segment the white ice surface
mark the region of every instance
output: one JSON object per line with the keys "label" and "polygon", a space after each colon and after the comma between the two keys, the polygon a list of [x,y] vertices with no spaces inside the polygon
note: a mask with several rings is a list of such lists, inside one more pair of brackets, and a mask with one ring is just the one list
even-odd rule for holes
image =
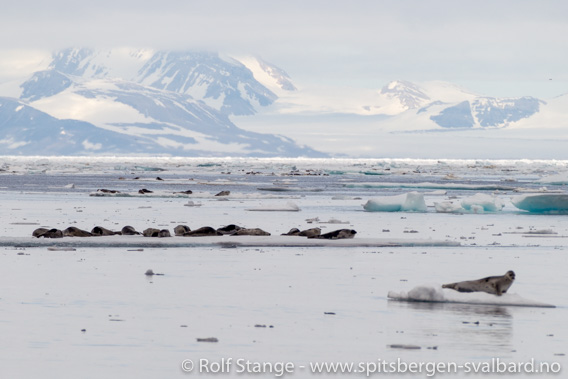
{"label": "white ice surface", "polygon": [[[361,204],[382,192],[353,196],[350,188],[270,199],[277,206],[292,200],[301,208],[300,212],[246,212],[250,208],[262,206],[267,199],[242,196],[218,202],[209,186],[223,172],[253,168],[277,179],[291,179],[288,172],[310,169],[343,170],[352,174],[331,176],[336,183],[353,183],[361,171],[402,175],[420,183],[451,174],[458,178],[533,181],[565,167],[563,162],[516,162],[397,160],[279,160],[128,158],[10,158],[0,160],[0,275],[3,284],[0,293],[0,364],[2,375],[18,378],[172,378],[212,376],[182,373],[181,360],[242,358],[263,362],[286,361],[305,366],[310,362],[372,362],[401,359],[406,362],[486,362],[495,357],[511,362],[556,362],[567,365],[566,243],[568,236],[568,219],[564,216],[523,212],[507,204],[502,212],[457,214],[428,212],[366,213]],[[512,269],[518,275],[509,298],[518,303],[532,299],[558,308],[407,301],[388,301],[387,292],[407,293],[422,283],[446,283],[503,272]],[[75,226],[89,230],[97,224],[115,230],[131,223],[138,231],[148,227],[172,229],[179,224],[220,227],[231,223],[262,228],[272,233],[272,237],[156,238],[118,236],[94,238],[35,239],[30,236],[34,228]],[[155,178],[157,168],[188,178],[195,172],[217,174],[206,184],[190,183],[197,197],[93,197],[75,179],[82,175],[101,174],[100,188],[111,177],[142,175]],[[294,227],[302,229],[318,226],[325,232],[344,227],[358,231],[354,239],[331,241],[279,236]],[[27,181],[34,175],[68,176],[57,192],[28,192]],[[459,201],[470,195],[448,189],[448,195],[423,194],[429,209],[434,202]],[[258,177],[250,176],[239,190],[257,195]],[[417,345],[419,350],[391,349],[394,344]],[[347,225],[325,224],[316,220],[349,220]],[[218,337],[218,343],[196,342],[205,337]],[[237,186],[239,176],[227,176],[229,185]],[[293,377],[313,377],[308,371],[297,371]],[[143,274],[149,269],[165,275],[149,277]],[[499,192],[496,197],[508,199],[513,192]],[[184,206],[190,201],[199,201],[200,207]],[[16,183],[22,186],[19,190],[5,190]],[[314,176],[309,183],[315,188],[319,179]],[[484,378],[508,376],[483,374]],[[360,376],[333,374],[326,377]],[[150,180],[138,184],[149,188]],[[471,377],[459,374],[450,377]]]}
{"label": "white ice surface", "polygon": [[493,295],[481,292],[469,293],[461,293],[454,290],[441,288],[441,285],[424,285],[415,287],[408,292],[402,291],[403,292],[388,291],[388,298],[393,300],[404,301],[436,302],[445,303],[460,303],[467,304],[490,305],[519,306],[550,308],[554,308],[554,305],[523,298],[522,296],[512,293],[506,293],[501,296]]}

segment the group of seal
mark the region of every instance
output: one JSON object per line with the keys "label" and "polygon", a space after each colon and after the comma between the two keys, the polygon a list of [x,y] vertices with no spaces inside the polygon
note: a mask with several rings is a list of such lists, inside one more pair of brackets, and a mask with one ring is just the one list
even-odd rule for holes
{"label": "group of seal", "polygon": [[[171,237],[170,231],[167,229],[148,228],[141,232],[136,231],[132,226],[124,226],[121,231],[113,231],[100,226],[95,226],[90,232],[76,227],[69,227],[63,230],[55,229],[39,228],[33,231],[32,236],[38,238],[88,237],[118,235],[142,235],[145,237]],[[246,228],[233,224],[215,229],[209,226],[204,226],[192,231],[188,225],[179,225],[174,228],[174,232],[175,236],[191,237],[216,236],[228,235],[235,236],[270,236],[271,234],[259,228]],[[340,229],[325,234],[321,234],[321,229],[317,228],[313,228],[302,231],[296,228],[292,228],[289,232],[281,235],[296,236],[303,236],[308,238],[331,239],[333,240],[338,239],[353,238],[357,231],[349,229]]]}
{"label": "group of seal", "polygon": [[[120,194],[122,193],[118,190],[112,190],[103,188],[101,189],[97,189],[95,193],[90,196],[96,196],[104,194]],[[136,191],[140,194],[150,194],[155,192],[150,190],[143,188]],[[215,196],[219,197],[224,196],[228,196],[230,195],[230,191],[228,191],[224,190],[216,194]],[[187,191],[183,191],[173,192],[173,194],[184,194],[188,195],[193,194],[193,190],[185,190]],[[160,180],[164,179],[158,178],[156,179]]]}
{"label": "group of seal", "polygon": [[465,281],[447,284],[442,285],[442,288],[447,288],[462,292],[484,292],[500,296],[504,293],[506,293],[513,283],[515,279],[515,274],[511,269],[501,276],[492,276],[476,280]]}
{"label": "group of seal", "polygon": [[312,228],[301,231],[296,228],[292,228],[289,232],[281,235],[296,236],[304,236],[308,238],[325,239],[329,239],[333,240],[338,239],[348,239],[353,238],[357,232],[351,229],[340,229],[330,232],[321,234],[321,228]]}

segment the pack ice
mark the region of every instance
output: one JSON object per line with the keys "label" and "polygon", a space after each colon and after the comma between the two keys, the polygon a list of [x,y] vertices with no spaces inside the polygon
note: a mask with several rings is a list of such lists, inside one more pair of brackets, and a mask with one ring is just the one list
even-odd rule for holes
{"label": "pack ice", "polygon": [[516,196],[511,199],[513,205],[522,210],[525,210],[534,213],[568,213],[568,194],[563,194],[553,193],[551,194],[529,194]]}
{"label": "pack ice", "polygon": [[366,211],[375,212],[396,212],[400,211],[415,212],[426,212],[427,209],[423,194],[414,191],[402,195],[386,196],[379,197],[368,200],[367,203],[363,206]]}

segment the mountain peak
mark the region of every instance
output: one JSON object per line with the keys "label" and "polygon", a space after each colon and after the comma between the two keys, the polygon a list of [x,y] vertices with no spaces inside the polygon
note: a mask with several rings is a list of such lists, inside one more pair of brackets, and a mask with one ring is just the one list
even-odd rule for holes
{"label": "mountain peak", "polygon": [[402,80],[395,80],[390,82],[381,89],[380,94],[392,99],[397,99],[405,109],[416,109],[421,107],[430,101],[430,97],[424,93],[424,91],[417,84]]}

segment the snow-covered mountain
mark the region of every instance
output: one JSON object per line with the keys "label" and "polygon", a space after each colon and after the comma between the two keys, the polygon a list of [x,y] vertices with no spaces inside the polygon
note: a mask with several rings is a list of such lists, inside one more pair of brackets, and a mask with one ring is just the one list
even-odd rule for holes
{"label": "snow-covered mountain", "polygon": [[147,50],[124,50],[95,51],[90,49],[67,49],[53,54],[53,58],[43,70],[35,72],[19,86],[17,98],[4,97],[0,102],[0,124],[3,134],[0,144],[0,154],[24,154],[28,151],[37,154],[131,153],[211,156],[215,155],[252,156],[321,156],[322,154],[308,147],[298,145],[288,137],[242,130],[230,121],[229,115],[253,114],[257,108],[271,104],[278,97],[257,80],[246,66],[231,58],[221,58],[217,53],[171,52],[154,52]]}
{"label": "snow-covered mountain", "polygon": [[[62,50],[27,64],[32,70],[10,81],[1,72],[0,95],[0,154],[161,154],[195,156],[322,156],[320,152],[300,144],[314,147],[331,155],[351,152],[381,155],[381,143],[396,133],[441,131],[450,132],[473,131],[481,138],[502,133],[489,133],[498,130],[537,130],[542,127],[551,128],[566,127],[568,96],[544,101],[533,97],[499,98],[477,94],[451,83],[436,81],[417,83],[397,79],[378,89],[310,87],[309,83],[294,83],[285,71],[255,56],[228,56],[213,52],[169,51],[123,48],[104,50],[77,48]],[[405,139],[392,145],[407,143],[409,136]]]}
{"label": "snow-covered mountain", "polygon": [[[454,128],[454,129],[504,127],[538,113],[542,105],[547,104],[543,101],[532,97],[506,98],[497,98],[477,95],[448,83],[440,82],[431,82],[420,85],[404,81],[393,81],[384,87],[379,93],[380,98],[383,102],[390,101],[390,107],[393,108],[392,102],[399,108],[399,112],[394,116],[405,114],[405,118],[414,118],[414,128],[425,129]],[[396,123],[396,119],[390,122]]]}

